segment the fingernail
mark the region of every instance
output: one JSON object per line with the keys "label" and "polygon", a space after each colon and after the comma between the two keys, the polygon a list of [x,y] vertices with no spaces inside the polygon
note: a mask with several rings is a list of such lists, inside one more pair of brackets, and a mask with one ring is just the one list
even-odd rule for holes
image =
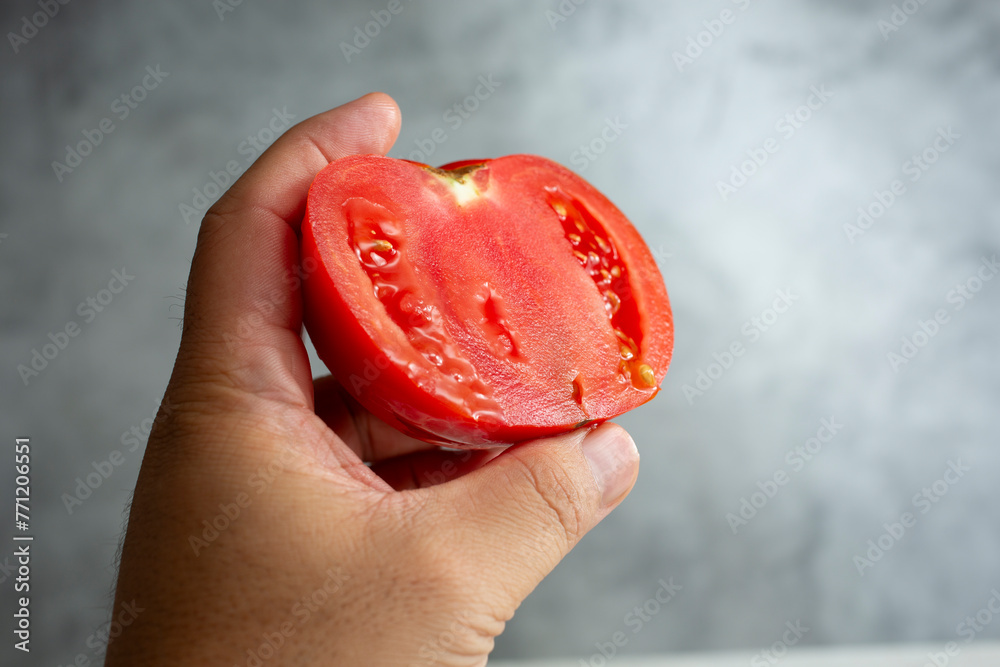
{"label": "fingernail", "polygon": [[603,425],[590,433],[583,439],[582,448],[602,495],[602,506],[608,506],[619,500],[628,490],[636,475],[639,461],[639,455],[633,440],[625,430],[615,425]]}

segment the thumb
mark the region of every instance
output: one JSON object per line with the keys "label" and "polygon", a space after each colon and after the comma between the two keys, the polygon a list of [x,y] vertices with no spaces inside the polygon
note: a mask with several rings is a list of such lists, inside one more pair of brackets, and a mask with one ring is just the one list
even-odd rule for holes
{"label": "thumb", "polygon": [[433,488],[447,497],[435,499],[453,515],[443,523],[453,533],[447,537],[470,558],[469,562],[494,571],[489,579],[514,598],[510,601],[515,608],[564,557],[586,533],[615,508],[632,488],[638,472],[639,456],[633,440],[625,430],[616,424],[609,423],[588,431],[583,429],[564,435],[514,446],[480,468],[452,482]]}

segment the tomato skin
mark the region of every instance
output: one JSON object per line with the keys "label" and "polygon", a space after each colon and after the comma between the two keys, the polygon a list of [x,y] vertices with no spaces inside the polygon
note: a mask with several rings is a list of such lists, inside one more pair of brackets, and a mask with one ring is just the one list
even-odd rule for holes
{"label": "tomato skin", "polygon": [[[468,160],[438,168],[377,156],[353,156],[333,162],[313,181],[302,229],[303,266],[317,266],[304,280],[305,324],[320,356],[345,388],[375,415],[403,431],[430,442],[469,447],[500,446],[566,431],[583,423],[605,421],[654,397],[672,355],[673,327],[668,297],[653,257],[633,227],[611,202],[571,171],[542,158],[522,155],[490,160]],[[416,294],[409,309],[400,294]],[[590,254],[574,250],[589,242]]]}

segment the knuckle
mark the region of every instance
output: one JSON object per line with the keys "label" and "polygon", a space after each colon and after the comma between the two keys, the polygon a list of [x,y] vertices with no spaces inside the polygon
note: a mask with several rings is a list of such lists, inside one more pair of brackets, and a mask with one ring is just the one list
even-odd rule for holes
{"label": "knuckle", "polygon": [[451,614],[439,624],[439,632],[426,640],[418,652],[423,661],[414,664],[443,667],[476,667],[486,664],[485,657],[494,649],[494,638],[504,630],[504,623],[499,621],[489,614],[463,609]]}
{"label": "knuckle", "polygon": [[227,192],[207,211],[202,220],[197,239],[194,262],[198,260],[199,255],[210,251],[217,245],[224,244],[229,236],[235,232],[238,226],[239,209],[234,197]]}

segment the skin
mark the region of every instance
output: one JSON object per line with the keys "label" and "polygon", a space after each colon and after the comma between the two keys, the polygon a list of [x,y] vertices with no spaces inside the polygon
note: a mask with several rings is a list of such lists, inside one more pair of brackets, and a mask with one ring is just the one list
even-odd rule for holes
{"label": "skin", "polygon": [[313,380],[301,333],[302,307],[296,275],[299,227],[310,182],[328,162],[350,154],[387,153],[399,132],[400,112],[392,98],[376,93],[306,120],[278,139],[204,217],[191,267],[181,346],[165,397],[148,443],[134,495],[121,558],[113,618],[123,619],[108,647],[106,666],[145,665],[485,665],[494,640],[521,602],[591,528],[610,512],[632,488],[638,469],[638,455],[629,434],[613,423],[495,451],[451,452],[404,436],[362,410],[331,377]]}

